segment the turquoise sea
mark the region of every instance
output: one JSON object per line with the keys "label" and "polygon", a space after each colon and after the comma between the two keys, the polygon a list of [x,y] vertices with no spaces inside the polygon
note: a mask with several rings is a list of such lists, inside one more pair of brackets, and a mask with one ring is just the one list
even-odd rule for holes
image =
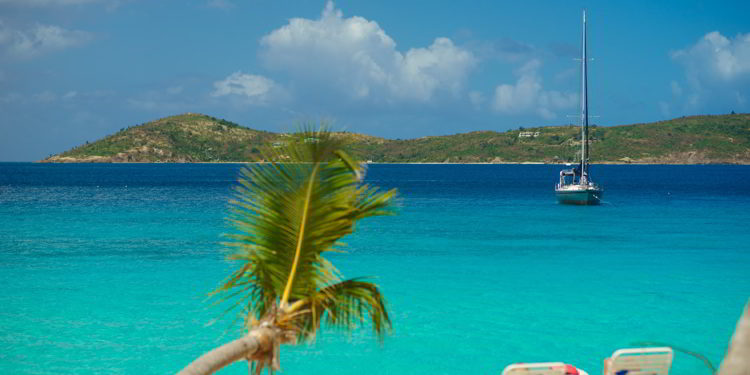
{"label": "turquoise sea", "polygon": [[[282,348],[283,374],[498,374],[512,362],[561,361],[574,364],[593,375],[601,373],[601,360],[617,349],[646,341],[663,342],[702,353],[718,365],[750,291],[750,166],[593,166],[592,176],[605,187],[604,204],[597,207],[558,206],[552,193],[560,167],[548,165],[370,165],[367,182],[401,190],[400,215],[365,220],[347,240],[349,253],[332,258],[347,277],[374,275],[388,299],[394,332],[380,345],[366,329],[348,335],[326,330],[314,344]],[[241,330],[227,318],[209,325],[224,310],[205,301],[205,297],[233,268],[224,259],[221,234],[226,232],[226,203],[240,165],[172,165],[168,164],[64,165],[0,162],[0,374],[173,374],[205,351],[237,337]],[[678,352],[671,374],[710,374],[700,361]],[[246,374],[247,366],[243,362],[223,370],[228,374]]]}

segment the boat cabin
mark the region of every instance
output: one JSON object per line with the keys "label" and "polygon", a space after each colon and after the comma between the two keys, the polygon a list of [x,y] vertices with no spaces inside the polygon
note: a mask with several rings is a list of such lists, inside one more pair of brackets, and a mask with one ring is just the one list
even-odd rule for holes
{"label": "boat cabin", "polygon": [[580,164],[575,167],[571,169],[565,169],[560,171],[560,179],[558,187],[569,185],[588,185],[588,175],[584,171],[582,174],[582,168]]}

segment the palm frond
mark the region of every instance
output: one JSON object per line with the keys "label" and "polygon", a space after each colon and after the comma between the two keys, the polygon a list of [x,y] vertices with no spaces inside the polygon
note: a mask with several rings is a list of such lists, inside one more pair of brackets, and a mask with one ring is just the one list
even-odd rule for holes
{"label": "palm frond", "polygon": [[[226,244],[231,250],[230,260],[238,261],[241,265],[214,293],[245,309],[253,316],[259,319],[277,307],[282,311],[287,305],[337,292],[332,286],[340,284],[341,277],[338,270],[322,256],[324,252],[336,250],[341,238],[353,232],[356,221],[362,218],[393,213],[392,202],[395,197],[395,190],[384,192],[360,183],[361,165],[344,152],[342,141],[325,130],[316,131],[306,130],[291,137],[285,147],[270,150],[266,159],[273,162],[243,168],[230,203],[228,223],[233,229]],[[372,308],[373,325],[383,327],[383,319],[389,323],[379,292],[372,284],[351,280],[341,286],[344,299],[322,299],[322,304],[310,304],[331,311],[329,323],[336,325],[352,319],[339,317],[355,317],[354,312]],[[335,300],[361,309],[354,311],[345,306],[339,307],[332,305]]]}
{"label": "palm frond", "polygon": [[298,326],[302,327],[299,334],[304,338],[313,338],[323,321],[330,326],[349,331],[369,320],[375,333],[379,339],[383,339],[384,334],[390,330],[391,323],[383,297],[376,284],[365,281],[361,278],[342,281],[325,287],[303,300],[298,301],[290,307],[290,311],[296,313],[303,312],[296,315]]}

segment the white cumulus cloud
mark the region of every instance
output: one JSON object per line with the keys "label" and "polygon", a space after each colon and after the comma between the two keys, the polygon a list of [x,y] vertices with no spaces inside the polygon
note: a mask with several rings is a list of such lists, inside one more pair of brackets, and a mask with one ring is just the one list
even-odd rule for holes
{"label": "white cumulus cloud", "polygon": [[[736,105],[735,109],[745,109],[750,108],[747,102],[750,95],[750,33],[738,35],[732,39],[725,37],[716,30],[705,35],[691,47],[671,52],[672,59],[683,66],[689,88],[684,90],[687,95],[686,104],[694,110],[706,108],[710,110],[717,105]],[[679,94],[683,91],[680,87]]]}
{"label": "white cumulus cloud", "polygon": [[268,78],[259,75],[247,74],[240,72],[235,72],[222,80],[214,82],[214,91],[210,94],[215,97],[234,95],[244,98],[248,102],[255,104],[265,104],[275,95],[280,94],[281,89],[275,82]]}
{"label": "white cumulus cloud", "polygon": [[468,73],[476,64],[476,59],[471,52],[456,46],[449,38],[436,38],[430,46],[422,48],[412,48],[403,53],[397,50],[395,41],[375,22],[356,16],[345,18],[340,10],[336,10],[332,2],[328,2],[320,18],[315,20],[299,18],[291,19],[287,25],[273,31],[261,39],[261,56],[268,68],[287,73],[297,84],[309,87],[333,89],[350,99],[358,100],[367,99],[386,102],[404,100],[428,102],[441,92],[457,95],[461,93]]}
{"label": "white cumulus cloud", "polygon": [[494,97],[492,101],[492,108],[496,111],[501,113],[518,115],[523,114],[535,114],[545,119],[553,119],[557,117],[556,111],[575,107],[578,102],[578,95],[574,93],[567,93],[551,90],[544,90],[541,77],[538,72],[542,62],[536,59],[532,59],[523,65],[516,73],[518,79],[515,84],[501,84],[496,87]]}
{"label": "white cumulus cloud", "polygon": [[79,46],[91,40],[92,36],[90,33],[82,31],[68,30],[52,25],[44,25],[38,24],[27,30],[18,30],[8,27],[0,20],[0,46],[10,57],[23,59],[30,58],[49,52]]}

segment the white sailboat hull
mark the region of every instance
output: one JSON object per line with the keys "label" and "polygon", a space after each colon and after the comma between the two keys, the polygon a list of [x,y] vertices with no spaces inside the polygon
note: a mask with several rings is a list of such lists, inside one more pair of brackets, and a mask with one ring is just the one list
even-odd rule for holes
{"label": "white sailboat hull", "polygon": [[574,185],[567,185],[565,186],[556,188],[555,192],[559,203],[563,204],[586,205],[596,205],[600,204],[603,190],[596,186]]}

